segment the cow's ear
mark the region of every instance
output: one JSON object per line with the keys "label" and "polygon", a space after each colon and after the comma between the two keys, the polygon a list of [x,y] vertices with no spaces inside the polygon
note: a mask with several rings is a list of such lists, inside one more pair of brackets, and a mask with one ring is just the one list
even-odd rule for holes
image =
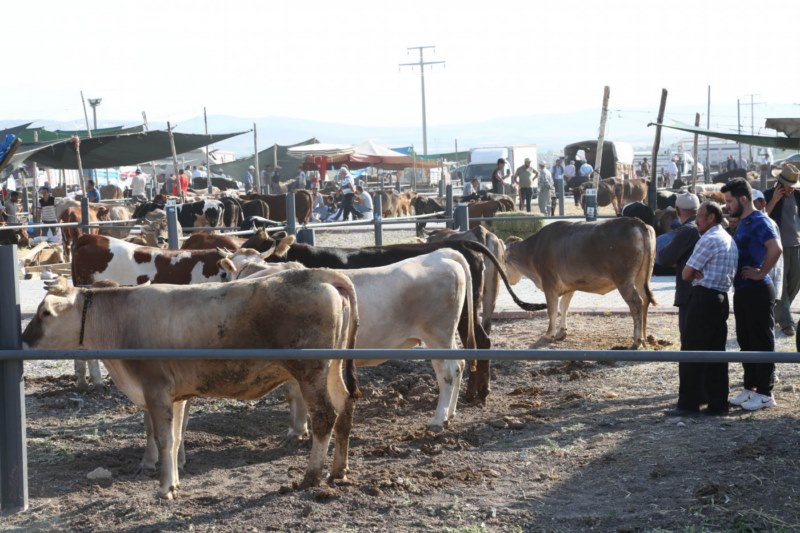
{"label": "cow's ear", "polygon": [[281,239],[274,254],[278,257],[285,257],[289,250],[291,246],[295,242],[296,238],[293,234]]}
{"label": "cow's ear", "polygon": [[100,219],[109,215],[109,209],[105,207],[99,207],[97,210],[97,215],[98,219]]}
{"label": "cow's ear", "polygon": [[48,294],[51,294],[57,296],[65,296],[69,290],[69,286],[65,277],[59,276],[57,279],[51,282],[46,282],[45,285]]}
{"label": "cow's ear", "polygon": [[218,266],[222,269],[234,275],[238,270],[232,260],[226,257],[218,261]]}
{"label": "cow's ear", "polygon": [[50,299],[45,298],[41,305],[40,314],[43,316],[57,317],[59,313],[56,307]]}

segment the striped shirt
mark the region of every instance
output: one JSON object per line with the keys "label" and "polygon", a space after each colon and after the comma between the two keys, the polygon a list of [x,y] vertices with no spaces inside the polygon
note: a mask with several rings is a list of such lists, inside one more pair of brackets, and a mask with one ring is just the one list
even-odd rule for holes
{"label": "striped shirt", "polygon": [[723,292],[728,292],[736,275],[738,258],[738,250],[734,241],[722,227],[721,225],[717,224],[704,233],[696,244],[693,252],[686,265],[703,273],[703,278],[693,280],[693,286],[698,285]]}

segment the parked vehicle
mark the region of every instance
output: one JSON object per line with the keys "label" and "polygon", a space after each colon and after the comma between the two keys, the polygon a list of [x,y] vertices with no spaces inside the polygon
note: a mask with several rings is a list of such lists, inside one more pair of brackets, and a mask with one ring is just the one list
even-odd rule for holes
{"label": "parked vehicle", "polygon": [[464,177],[465,183],[475,177],[479,178],[482,189],[492,189],[491,177],[497,165],[497,160],[502,158],[507,161],[505,182],[507,189],[511,182],[511,177],[517,168],[523,165],[525,158],[530,158],[533,166],[537,166],[537,148],[535,144],[526,144],[524,145],[514,145],[503,147],[490,147],[474,148],[470,150],[470,161],[466,168]]}

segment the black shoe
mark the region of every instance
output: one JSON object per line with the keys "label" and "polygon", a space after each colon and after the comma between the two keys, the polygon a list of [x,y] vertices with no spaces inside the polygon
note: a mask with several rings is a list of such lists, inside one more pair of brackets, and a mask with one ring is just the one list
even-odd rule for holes
{"label": "black shoe", "polygon": [[727,407],[719,408],[715,408],[707,407],[701,411],[703,415],[712,416],[726,416],[729,414],[729,410]]}
{"label": "black shoe", "polygon": [[681,408],[672,408],[664,411],[664,415],[670,417],[694,417],[699,415],[699,409],[693,410]]}

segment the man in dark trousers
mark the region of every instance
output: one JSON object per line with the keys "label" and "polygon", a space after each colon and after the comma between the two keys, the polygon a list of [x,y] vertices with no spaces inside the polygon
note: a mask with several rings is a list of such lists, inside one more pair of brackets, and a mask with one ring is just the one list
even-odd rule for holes
{"label": "man in dark trousers", "polygon": [[[723,218],[720,206],[713,202],[704,202],[697,211],[696,226],[702,235],[696,244],[681,273],[683,280],[692,284],[686,310],[686,322],[681,334],[681,351],[725,351],[727,339],[727,321],[729,314],[728,293],[737,270],[738,250],[733,240],[721,226]],[[679,365],[679,396],[677,408],[667,412],[673,416],[691,415],[699,412],[701,404],[707,403],[708,407],[702,413],[712,415],[725,415],[728,411],[728,363],[686,363]]]}
{"label": "man in dark trousers", "polygon": [[691,280],[683,280],[682,273],[685,265],[691,255],[700,236],[696,222],[697,211],[700,205],[698,197],[691,193],[684,193],[677,196],[675,204],[676,211],[681,225],[675,230],[673,239],[667,246],[662,249],[658,255],[658,263],[667,267],[676,267],[676,285],[674,301],[674,305],[678,307],[679,329],[681,341],[683,344],[685,330],[687,306],[692,286]]}
{"label": "man in dark trousers", "polygon": [[505,170],[506,160],[500,157],[497,161],[497,165],[491,176],[492,192],[499,194],[505,194],[505,178],[506,174]]}
{"label": "man in dark trousers", "polygon": [[783,283],[780,300],[775,304],[775,320],[785,335],[792,336],[796,333],[790,309],[792,303],[800,290],[800,190],[797,188],[799,184],[800,172],[794,165],[786,164],[778,175],[775,187],[763,192],[767,203],[765,211],[778,226],[783,253]]}
{"label": "man in dark trousers", "polygon": [[[742,351],[754,351],[771,352],[775,350],[774,317],[775,289],[769,274],[781,255],[782,249],[778,233],[766,214],[754,209],[751,185],[743,178],[735,178],[722,187],[726,205],[731,216],[739,220],[734,238],[739,254],[736,276],[734,280],[734,309],[737,341]],[[729,400],[730,404],[748,410],[756,410],[777,405],[772,394],[774,383],[775,362],[744,363],[744,390]]]}

